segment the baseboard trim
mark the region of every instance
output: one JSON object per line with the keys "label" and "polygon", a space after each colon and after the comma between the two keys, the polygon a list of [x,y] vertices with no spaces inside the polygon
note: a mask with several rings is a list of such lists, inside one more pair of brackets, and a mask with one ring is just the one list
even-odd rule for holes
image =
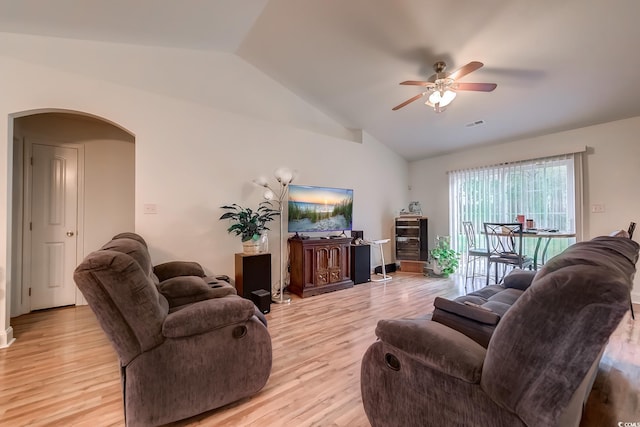
{"label": "baseboard trim", "polygon": [[5,348],[10,346],[15,340],[13,336],[13,330],[11,326],[10,326],[4,331],[0,331],[0,348]]}

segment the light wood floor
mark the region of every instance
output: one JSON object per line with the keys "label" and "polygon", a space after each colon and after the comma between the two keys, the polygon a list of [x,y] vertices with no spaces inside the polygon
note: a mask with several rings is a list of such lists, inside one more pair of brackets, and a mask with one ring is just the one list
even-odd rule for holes
{"label": "light wood floor", "polygon": [[[273,343],[273,369],[266,387],[253,397],[173,425],[185,426],[369,426],[360,397],[360,362],[366,349],[375,339],[374,330],[378,319],[413,317],[431,312],[435,296],[454,297],[466,292],[456,280],[428,279],[419,274],[396,273],[391,282],[362,284],[349,289],[303,299],[295,298],[290,305],[272,305],[272,311],[267,316]],[[17,341],[9,348],[0,350],[0,426],[123,426],[120,382],[117,358],[89,307],[81,306],[37,312],[11,319]],[[611,340],[600,366],[600,370],[581,427],[617,426],[619,422],[640,422],[640,328],[627,315]]]}

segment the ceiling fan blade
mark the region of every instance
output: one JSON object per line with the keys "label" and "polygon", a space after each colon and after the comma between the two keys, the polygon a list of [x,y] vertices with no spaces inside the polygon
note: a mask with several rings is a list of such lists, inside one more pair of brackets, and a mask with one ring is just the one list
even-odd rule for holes
{"label": "ceiling fan blade", "polygon": [[409,99],[393,108],[392,110],[395,111],[424,96],[427,92],[423,92],[423,93],[417,95]]}
{"label": "ceiling fan blade", "polygon": [[455,80],[459,79],[468,74],[482,67],[483,63],[476,61],[472,61],[449,74],[447,77]]}
{"label": "ceiling fan blade", "polygon": [[494,90],[498,85],[494,83],[455,83],[454,85],[456,90],[469,91],[477,91],[490,92]]}
{"label": "ceiling fan blade", "polygon": [[423,81],[403,81],[405,82],[401,82],[400,85],[415,85],[429,87],[433,87],[435,83]]}

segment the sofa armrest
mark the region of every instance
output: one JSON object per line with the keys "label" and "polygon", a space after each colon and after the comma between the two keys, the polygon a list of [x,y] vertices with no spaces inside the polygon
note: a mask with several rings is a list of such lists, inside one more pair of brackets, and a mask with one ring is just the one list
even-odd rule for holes
{"label": "sofa armrest", "polygon": [[514,269],[510,273],[506,275],[503,281],[503,286],[506,288],[511,288],[518,289],[523,291],[527,289],[532,283],[537,271],[531,270]]}
{"label": "sofa armrest", "polygon": [[165,337],[170,338],[186,337],[204,333],[238,323],[244,323],[254,316],[254,304],[249,300],[234,295],[221,298],[207,300],[194,303],[168,315],[162,327],[162,332]]}
{"label": "sofa armrest", "polygon": [[201,277],[195,276],[178,276],[166,280],[157,285],[158,291],[167,299],[170,308],[178,307],[187,304],[191,304],[200,301],[228,296],[236,294],[236,289],[227,284],[223,285],[209,285]]}
{"label": "sofa armrest", "polygon": [[470,305],[470,303],[464,303],[450,300],[440,297],[436,297],[434,301],[434,306],[439,309],[473,320],[477,322],[489,325],[497,325],[500,319],[499,315],[489,309],[481,308],[481,306],[474,305]]}
{"label": "sofa armrest", "polygon": [[181,276],[194,276],[205,277],[205,272],[199,263],[187,261],[172,261],[160,264],[153,267],[153,271],[161,282],[170,278]]}
{"label": "sofa armrest", "polygon": [[471,339],[461,333],[446,326],[430,320],[420,319],[405,319],[401,320],[379,320],[376,330],[376,334],[383,342],[400,350],[429,367],[448,375],[470,383],[480,383],[482,368],[486,353],[486,349]]}

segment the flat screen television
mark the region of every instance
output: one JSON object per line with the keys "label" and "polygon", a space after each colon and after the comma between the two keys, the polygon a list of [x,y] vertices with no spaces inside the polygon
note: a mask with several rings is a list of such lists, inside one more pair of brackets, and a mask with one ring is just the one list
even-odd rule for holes
{"label": "flat screen television", "polygon": [[353,189],[347,189],[298,185],[290,185],[288,199],[288,232],[293,233],[344,231],[352,229],[353,196]]}

